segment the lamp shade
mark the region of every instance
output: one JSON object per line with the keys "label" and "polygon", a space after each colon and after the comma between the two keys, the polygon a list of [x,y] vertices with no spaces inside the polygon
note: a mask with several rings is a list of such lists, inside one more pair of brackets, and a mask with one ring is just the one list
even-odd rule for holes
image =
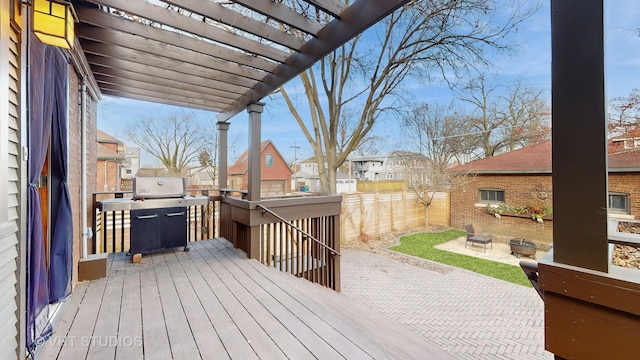
{"label": "lamp shade", "polygon": [[33,0],[33,30],[36,36],[44,43],[55,46],[70,49],[74,42],[74,34],[75,14],[71,3],[65,1],[55,0]]}

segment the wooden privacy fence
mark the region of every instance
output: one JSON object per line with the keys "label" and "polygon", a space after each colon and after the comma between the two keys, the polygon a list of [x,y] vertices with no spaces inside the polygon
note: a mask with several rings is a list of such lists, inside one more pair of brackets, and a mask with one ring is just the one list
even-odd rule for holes
{"label": "wooden privacy fence", "polygon": [[434,194],[432,203],[428,210],[418,200],[417,194],[412,190],[399,190],[395,191],[386,191],[344,194],[342,203],[341,226],[341,239],[346,242],[378,237],[383,234],[406,230],[427,225],[450,226],[450,217],[449,194],[445,192],[438,192]]}

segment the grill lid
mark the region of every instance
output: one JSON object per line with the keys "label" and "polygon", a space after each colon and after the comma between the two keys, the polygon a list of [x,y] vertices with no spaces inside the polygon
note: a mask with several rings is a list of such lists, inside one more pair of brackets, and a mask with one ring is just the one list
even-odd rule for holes
{"label": "grill lid", "polygon": [[185,179],[180,177],[135,177],[133,180],[133,198],[136,199],[163,198],[177,198],[186,196],[186,192]]}

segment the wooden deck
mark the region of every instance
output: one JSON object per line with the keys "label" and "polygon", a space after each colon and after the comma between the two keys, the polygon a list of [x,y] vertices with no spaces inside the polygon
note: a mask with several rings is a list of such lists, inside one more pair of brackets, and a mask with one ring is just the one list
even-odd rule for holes
{"label": "wooden deck", "polygon": [[243,252],[232,248],[224,238],[191,243],[191,251],[185,253],[180,249],[145,256],[140,264],[133,264],[122,252],[110,257],[108,278],[79,284],[63,308],[51,339],[39,351],[37,359],[254,359],[258,358],[279,359],[345,358],[350,359],[374,358],[379,359],[446,359],[452,356],[390,320],[343,295],[248,259]]}

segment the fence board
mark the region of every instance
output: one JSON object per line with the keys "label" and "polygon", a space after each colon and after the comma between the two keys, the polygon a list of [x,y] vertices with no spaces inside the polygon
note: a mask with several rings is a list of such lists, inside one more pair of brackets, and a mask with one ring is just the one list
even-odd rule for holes
{"label": "fence board", "polygon": [[386,233],[401,231],[413,228],[425,226],[427,217],[430,225],[449,226],[449,193],[439,192],[434,195],[433,202],[428,211],[428,217],[426,208],[417,201],[417,196],[413,190],[399,190],[392,191],[343,194],[341,221],[341,238],[343,242],[355,241],[367,238],[374,238]]}

